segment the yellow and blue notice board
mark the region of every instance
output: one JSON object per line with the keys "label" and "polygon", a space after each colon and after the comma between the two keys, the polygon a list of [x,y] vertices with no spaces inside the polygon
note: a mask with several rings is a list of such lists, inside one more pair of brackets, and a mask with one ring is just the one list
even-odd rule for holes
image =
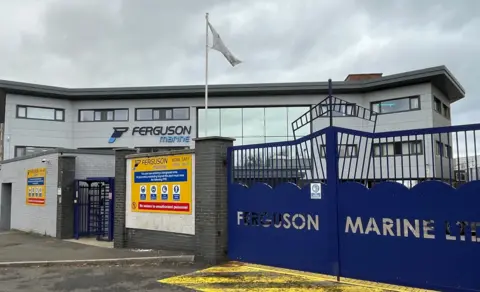
{"label": "yellow and blue notice board", "polygon": [[137,212],[165,213],[174,214],[192,214],[192,166],[193,154],[176,154],[178,155],[158,156],[132,159],[131,170],[131,212]]}
{"label": "yellow and blue notice board", "polygon": [[46,201],[46,172],[47,174],[46,168],[35,168],[33,169],[27,169],[27,174],[26,197],[26,204],[36,206],[44,206]]}

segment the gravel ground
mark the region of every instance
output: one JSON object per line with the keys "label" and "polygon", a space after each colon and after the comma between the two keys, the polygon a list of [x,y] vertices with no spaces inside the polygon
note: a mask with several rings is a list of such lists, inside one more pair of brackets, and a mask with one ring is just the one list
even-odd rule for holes
{"label": "gravel ground", "polygon": [[97,265],[60,266],[44,267],[12,268],[0,268],[0,292],[23,291],[27,292],[60,291],[91,292],[108,292],[153,291],[194,291],[192,290],[171,285],[158,283],[158,280],[174,276],[193,272],[203,268],[198,265],[176,263],[176,264],[158,263],[160,264]]}

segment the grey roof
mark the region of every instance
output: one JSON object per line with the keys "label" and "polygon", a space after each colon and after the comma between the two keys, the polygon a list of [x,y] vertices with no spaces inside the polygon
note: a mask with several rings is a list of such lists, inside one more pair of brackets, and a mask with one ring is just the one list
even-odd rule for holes
{"label": "grey roof", "polygon": [[[96,99],[116,99],[149,98],[196,97],[204,96],[205,89],[203,85],[183,86],[122,87],[110,88],[66,88],[0,80],[0,90],[11,93],[77,100]],[[361,93],[429,82],[442,91],[451,102],[464,98],[465,92],[462,86],[445,66],[439,66],[401,73],[382,77],[377,79],[361,81],[333,81],[333,94],[356,93]],[[328,82],[303,82],[299,83],[273,83],[251,84],[219,85],[209,85],[209,97],[269,96],[282,95],[328,94]]]}

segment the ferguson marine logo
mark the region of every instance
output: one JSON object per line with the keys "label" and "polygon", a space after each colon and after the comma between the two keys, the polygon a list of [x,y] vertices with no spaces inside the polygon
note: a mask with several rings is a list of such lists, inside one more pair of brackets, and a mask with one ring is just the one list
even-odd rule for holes
{"label": "ferguson marine logo", "polygon": [[[149,136],[159,136],[161,143],[190,143],[191,126],[159,126],[155,127],[145,126],[143,127],[134,127],[132,130],[132,135]],[[109,143],[113,143],[125,133],[129,130],[129,127],[113,127],[114,131],[109,139]]]}
{"label": "ferguson marine logo", "polygon": [[113,129],[114,131],[108,141],[108,143],[114,143],[118,137],[119,139],[123,134],[129,130],[129,127],[114,127]]}

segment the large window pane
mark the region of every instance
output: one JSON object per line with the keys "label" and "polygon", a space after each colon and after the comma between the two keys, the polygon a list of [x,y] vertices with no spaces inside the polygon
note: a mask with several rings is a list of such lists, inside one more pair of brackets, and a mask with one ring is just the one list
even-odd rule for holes
{"label": "large window pane", "polygon": [[[265,137],[265,110],[262,106],[262,108],[243,108],[243,137]],[[244,140],[244,144],[246,144],[245,142]]]}
{"label": "large window pane", "polygon": [[27,110],[27,118],[34,119],[54,120],[55,118],[55,110],[50,108],[43,108],[29,107]]}
{"label": "large window pane", "polygon": [[128,111],[127,109],[124,109],[120,110],[115,110],[115,120],[118,121],[127,121],[128,119]]}
{"label": "large window pane", "polygon": [[205,137],[205,135],[210,136],[220,136],[220,109],[216,108],[215,108],[210,109],[209,107],[208,112],[208,120],[206,124],[205,123],[205,109],[199,109],[198,112],[198,136],[201,137]]}
{"label": "large window pane", "polygon": [[266,136],[287,137],[288,130],[287,109],[286,107],[273,107],[269,108],[265,108],[265,122]]}
{"label": "large window pane", "polygon": [[190,109],[188,108],[175,108],[177,109],[173,109],[173,119],[180,120],[185,120],[189,119],[189,113]]}
{"label": "large window pane", "polygon": [[[294,121],[310,110],[310,109],[309,105],[305,107],[289,107],[287,112],[288,114],[288,138],[293,137],[292,124]],[[311,129],[310,124],[306,124],[305,126],[296,130],[295,133],[296,138],[298,138],[307,135],[311,133]]]}
{"label": "large window pane", "polygon": [[265,137],[249,137],[245,138],[244,136],[243,141],[243,145],[259,144],[266,143],[266,141]]}
{"label": "large window pane", "polygon": [[152,120],[153,118],[153,113],[152,109],[137,109],[136,112],[136,119],[139,120]]}
{"label": "large window pane", "polygon": [[398,100],[393,100],[381,102],[380,105],[380,109],[381,113],[386,113],[402,111],[406,111],[410,109],[410,103],[409,99],[396,99]]}
{"label": "large window pane", "polygon": [[80,113],[80,121],[93,121],[94,119],[94,111],[86,110],[81,110]]}
{"label": "large window pane", "polygon": [[226,137],[242,137],[243,133],[242,124],[242,108],[220,108],[221,116],[221,136]]}

